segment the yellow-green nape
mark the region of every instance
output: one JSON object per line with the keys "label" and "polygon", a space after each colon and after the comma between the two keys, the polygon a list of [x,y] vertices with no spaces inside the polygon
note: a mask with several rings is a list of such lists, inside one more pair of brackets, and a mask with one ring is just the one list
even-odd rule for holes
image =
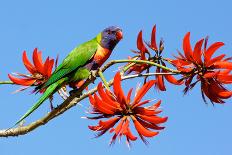
{"label": "yellow-green nape", "polygon": [[100,44],[102,36],[102,33],[99,33],[96,38],[98,43]]}

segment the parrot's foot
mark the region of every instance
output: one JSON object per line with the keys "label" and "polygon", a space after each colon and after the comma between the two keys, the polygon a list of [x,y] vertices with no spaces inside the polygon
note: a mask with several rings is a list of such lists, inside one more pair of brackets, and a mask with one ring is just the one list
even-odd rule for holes
{"label": "parrot's foot", "polygon": [[78,91],[78,89],[74,89],[70,91],[69,92],[70,96],[73,96],[75,94],[76,97],[80,97],[82,94],[82,92],[77,93]]}
{"label": "parrot's foot", "polygon": [[[93,80],[94,81],[93,78],[94,80],[97,76],[98,72],[98,70],[92,70],[90,73],[89,77],[88,78],[89,80]],[[93,82],[93,83],[94,83],[95,82]]]}
{"label": "parrot's foot", "polygon": [[69,97],[69,93],[68,95],[67,90],[65,86],[63,87],[59,90],[58,91],[59,95],[65,100]]}

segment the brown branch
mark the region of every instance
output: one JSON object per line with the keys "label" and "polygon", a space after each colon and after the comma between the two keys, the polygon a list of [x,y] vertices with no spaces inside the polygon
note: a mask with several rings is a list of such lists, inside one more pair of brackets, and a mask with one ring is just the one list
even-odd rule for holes
{"label": "brown branch", "polygon": [[[54,118],[62,114],[66,111],[71,108],[77,104],[82,100],[88,97],[88,95],[95,93],[97,90],[97,88],[96,87],[90,90],[81,96],[80,95],[80,94],[91,82],[95,80],[95,77],[91,78],[93,79],[88,79],[81,87],[79,90],[72,95],[68,97],[65,101],[50,112],[45,116],[44,117],[33,122],[28,125],[24,126],[14,127],[16,128],[6,129],[0,130],[0,137],[6,137],[13,136],[17,136],[26,134],[40,126],[44,125]],[[147,74],[142,74],[130,75],[122,77],[122,80],[145,76],[153,76],[157,74],[161,75],[160,74],[162,73],[145,73]],[[112,86],[113,82],[113,80],[111,80],[108,82],[109,86]],[[81,97],[76,97],[74,96],[79,96]]]}

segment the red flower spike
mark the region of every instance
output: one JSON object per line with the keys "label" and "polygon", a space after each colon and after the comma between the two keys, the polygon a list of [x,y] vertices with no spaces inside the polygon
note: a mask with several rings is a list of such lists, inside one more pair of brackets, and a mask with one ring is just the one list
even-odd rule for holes
{"label": "red flower spike", "polygon": [[[92,119],[98,119],[105,118],[109,120],[104,121],[100,120],[97,126],[89,126],[90,129],[98,132],[97,137],[102,135],[108,131],[113,134],[110,144],[113,144],[117,138],[122,138],[120,137],[125,136],[128,144],[130,144],[130,141],[134,141],[137,140],[137,137],[133,135],[130,129],[130,122],[133,122],[136,130],[137,130],[138,134],[145,143],[145,137],[152,137],[156,136],[159,132],[153,130],[161,130],[165,128],[157,125],[163,123],[167,121],[167,117],[160,117],[156,115],[163,111],[158,109],[162,101],[159,101],[155,104],[151,106],[145,107],[141,107],[151,101],[149,100],[141,101],[142,98],[147,92],[155,83],[155,80],[145,83],[143,87],[139,90],[133,101],[131,101],[132,89],[130,89],[127,95],[124,95],[121,85],[121,78],[120,73],[117,73],[114,78],[114,83],[117,83],[114,86],[114,93],[108,90],[104,90],[102,83],[99,83],[97,88],[99,95],[95,94],[93,96],[89,94],[89,99],[92,106],[92,110],[90,113],[98,116],[92,117],[86,117]],[[126,100],[122,99],[122,96],[128,96],[124,99]]]}
{"label": "red flower spike", "polygon": [[[37,86],[41,85],[46,82],[51,75],[52,74],[52,70],[54,63],[54,59],[50,59],[49,56],[43,64],[42,59],[42,53],[40,50],[39,53],[37,48],[35,48],[33,52],[33,57],[32,55],[33,60],[33,64],[30,62],[27,56],[26,51],[23,51],[23,54],[22,59],[24,64],[26,68],[29,71],[30,75],[18,73],[16,74],[20,77],[18,78],[13,76],[9,74],[8,76],[13,83],[24,86]],[[24,89],[19,89],[22,90],[26,90]],[[41,91],[41,93],[43,92],[45,91]]]}
{"label": "red flower spike", "polygon": [[[148,47],[156,53],[154,54],[156,55],[152,56],[151,52],[147,49],[144,43],[142,36],[142,31],[139,32],[137,39],[137,47],[139,51],[131,51],[137,54],[134,58],[138,59],[143,60],[154,62],[162,65],[165,66],[165,62],[161,55],[164,48],[164,42],[162,39],[159,44],[160,45],[157,45],[156,36],[156,25],[154,25],[152,31],[151,36],[151,40],[149,43],[145,42]],[[175,79],[174,76],[170,75],[156,75],[155,78],[157,82],[156,83],[156,88],[161,91],[166,91],[165,83],[164,82],[164,78],[169,82],[176,85],[180,85],[184,83],[182,82],[184,81]],[[135,64],[129,68],[127,72],[127,74],[129,74],[133,72],[137,74],[139,74],[145,71],[148,73],[151,71],[149,69],[155,66],[152,66],[148,64]],[[189,36],[186,36],[185,41],[186,42],[187,42],[189,46],[184,46],[186,52],[187,51],[191,51],[187,53],[191,53],[191,57],[193,57],[193,55],[192,50],[190,45]],[[156,68],[156,73],[166,73],[168,72],[164,70],[157,67]],[[196,52],[195,56],[198,61],[200,61],[200,59],[197,53]],[[181,68],[182,64],[180,63],[185,63],[185,61],[181,62],[175,62],[180,64],[179,65]],[[185,58],[181,53],[180,56],[181,58]],[[129,62],[128,66],[130,64]]]}
{"label": "red flower spike", "polygon": [[[141,60],[148,60],[148,58],[146,58],[146,53],[150,54],[149,53],[149,52],[144,43],[142,36],[142,31],[140,31],[137,37],[137,47],[139,51],[133,51],[132,49],[132,52],[138,54],[136,57],[137,57]],[[151,66],[147,65],[148,64],[136,64],[132,66],[131,66],[127,72],[127,74],[129,74],[133,72],[137,73],[141,73],[142,72]],[[129,62],[128,66],[130,64]],[[130,60],[130,57],[129,58]]]}
{"label": "red flower spike", "polygon": [[[203,100],[206,102],[205,96],[207,96],[212,103],[224,103],[224,99],[229,99],[232,95],[231,91],[227,90],[224,86],[224,84],[228,84],[232,83],[232,76],[230,73],[232,69],[232,62],[228,62],[232,59],[230,58],[225,58],[226,54],[222,54],[213,58],[213,54],[221,47],[225,44],[222,42],[218,42],[214,43],[207,49],[208,38],[199,40],[195,45],[193,52],[190,44],[190,33],[188,32],[185,36],[183,40],[183,45],[184,55],[183,57],[181,53],[175,60],[170,60],[177,69],[182,72],[182,79],[185,83],[186,86],[184,90],[185,93],[190,90],[199,82],[201,82],[201,88]],[[204,47],[202,50],[203,41],[204,43]],[[196,81],[194,81],[194,77],[196,77]]]}

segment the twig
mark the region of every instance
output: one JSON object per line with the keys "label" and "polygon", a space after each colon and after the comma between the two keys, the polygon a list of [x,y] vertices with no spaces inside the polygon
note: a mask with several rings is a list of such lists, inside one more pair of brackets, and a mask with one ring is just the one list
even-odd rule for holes
{"label": "twig", "polygon": [[11,81],[0,81],[0,84],[15,84]]}
{"label": "twig", "polygon": [[[80,94],[85,88],[87,86],[93,81],[96,79],[94,78],[92,79],[88,79],[81,87],[77,92],[69,97],[61,104],[52,111],[50,112],[45,116],[44,117],[33,122],[28,125],[24,126],[20,126],[15,128],[9,129],[4,129],[0,130],[0,137],[4,137],[15,136],[23,135],[28,133],[32,131],[40,126],[44,125],[53,119],[62,114],[66,111],[71,108],[84,99],[88,97],[88,95],[95,93],[97,90],[97,88],[96,87],[90,90],[84,94],[79,97],[75,97],[77,96],[81,95]],[[145,73],[147,74],[142,74],[130,75],[122,77],[122,81],[123,80],[144,76],[152,76],[156,74],[154,73]],[[108,82],[109,86],[112,86],[113,82],[113,80],[111,80]]]}

